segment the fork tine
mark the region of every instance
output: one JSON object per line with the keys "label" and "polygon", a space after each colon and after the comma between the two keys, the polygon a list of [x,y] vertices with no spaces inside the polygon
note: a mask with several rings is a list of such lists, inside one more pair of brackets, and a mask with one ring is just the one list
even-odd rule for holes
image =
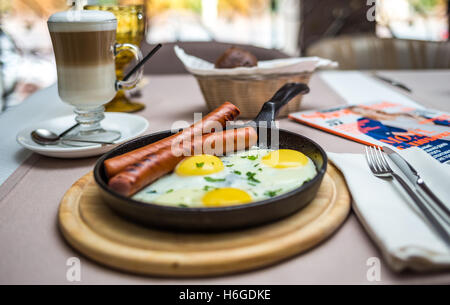
{"label": "fork tine", "polygon": [[372,170],[374,173],[378,172],[378,169],[377,169],[375,161],[373,157],[372,151],[370,145],[367,149],[368,153],[368,158],[369,158]]}
{"label": "fork tine", "polygon": [[369,153],[369,157],[376,172],[380,171],[378,169],[377,163],[374,157],[373,152],[372,146],[369,146],[368,149]]}
{"label": "fork tine", "polygon": [[365,145],[365,150],[366,154],[365,155],[368,165],[370,169],[373,173],[377,172],[377,170],[374,165],[370,151],[370,147],[366,146]]}
{"label": "fork tine", "polygon": [[374,148],[374,150],[378,163],[379,166],[381,171],[387,171],[387,169],[384,162],[383,161],[383,155],[381,151],[378,146]]}
{"label": "fork tine", "polygon": [[377,172],[381,172],[382,170],[381,166],[376,154],[376,150],[371,146],[369,149],[371,156],[372,161]]}

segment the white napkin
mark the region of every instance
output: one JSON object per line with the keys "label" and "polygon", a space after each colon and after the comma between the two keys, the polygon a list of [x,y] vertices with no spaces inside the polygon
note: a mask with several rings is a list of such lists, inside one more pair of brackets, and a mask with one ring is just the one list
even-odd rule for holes
{"label": "white napkin", "polygon": [[293,73],[312,72],[319,67],[336,68],[338,64],[330,60],[317,57],[305,57],[280,59],[265,61],[259,61],[257,67],[241,67],[230,69],[218,69],[214,68],[214,64],[191,55],[186,54],[183,49],[176,45],[174,48],[175,53],[190,73],[198,75],[207,75],[211,76],[216,75],[247,75]]}
{"label": "white napkin", "polygon": [[[450,250],[427,223],[408,195],[402,190],[400,185],[392,182],[375,177],[370,171],[363,154],[346,154],[328,153],[329,158],[342,172],[350,189],[353,199],[353,209],[367,231],[379,248],[390,266],[395,270],[402,270],[408,268],[422,271],[426,270],[450,268]],[[450,205],[450,165],[440,163],[434,159],[422,150],[414,147],[401,151],[397,150],[419,173],[433,192],[446,204]],[[389,160],[390,165],[400,173],[397,167]]]}

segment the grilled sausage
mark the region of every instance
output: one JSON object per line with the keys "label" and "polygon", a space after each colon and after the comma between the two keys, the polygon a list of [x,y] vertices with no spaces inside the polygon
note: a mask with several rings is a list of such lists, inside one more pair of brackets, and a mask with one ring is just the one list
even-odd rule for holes
{"label": "grilled sausage", "polygon": [[187,155],[191,155],[196,150],[202,149],[200,153],[220,155],[233,151],[240,150],[250,147],[256,144],[257,140],[257,133],[255,129],[251,127],[233,129],[204,135],[193,141],[187,145],[181,143],[175,147],[166,147],[159,150],[157,152],[146,155],[143,159],[127,167],[109,180],[109,187],[115,191],[125,196],[130,196],[149,184],[166,174],[172,171],[181,160]]}
{"label": "grilled sausage", "polygon": [[192,138],[196,135],[200,135],[213,132],[219,127],[224,128],[227,121],[232,121],[239,115],[240,111],[236,106],[226,101],[225,103],[204,117],[202,120],[195,123],[188,128],[176,134],[156,142],[118,156],[109,159],[104,162],[106,173],[108,177],[112,177],[122,171],[128,166],[134,164],[150,154],[157,152],[157,151],[171,146],[172,141],[176,140],[180,142],[186,139]]}

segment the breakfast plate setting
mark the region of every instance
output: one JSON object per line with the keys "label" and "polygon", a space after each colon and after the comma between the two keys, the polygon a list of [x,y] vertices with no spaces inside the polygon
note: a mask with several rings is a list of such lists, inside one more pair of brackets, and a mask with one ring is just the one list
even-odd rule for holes
{"label": "breakfast plate setting", "polygon": [[[59,221],[62,233],[72,246],[96,261],[123,270],[152,275],[177,276],[196,276],[215,275],[252,269],[276,262],[306,250],[327,238],[345,219],[350,209],[350,195],[338,170],[327,162],[327,156],[320,146],[308,138],[272,126],[279,110],[298,94],[306,94],[310,89],[304,84],[289,83],[280,88],[264,106],[252,122],[224,130],[205,134],[201,139],[202,154],[178,157],[173,144],[178,139],[187,140],[192,138],[190,132],[200,131],[212,121],[225,123],[239,114],[239,108],[227,102],[187,129],[176,133],[168,131],[147,135],[118,146],[98,159],[93,173],[79,179],[63,197],[59,210]],[[218,152],[210,149],[219,148],[229,153],[217,158]],[[220,143],[225,139],[230,139],[239,146]],[[264,138],[259,135],[273,134],[278,133],[277,137]],[[195,150],[195,140],[189,149],[183,152]],[[208,149],[204,144],[209,142],[214,143]],[[174,240],[183,241],[179,246]],[[182,142],[179,147],[187,147]]]}

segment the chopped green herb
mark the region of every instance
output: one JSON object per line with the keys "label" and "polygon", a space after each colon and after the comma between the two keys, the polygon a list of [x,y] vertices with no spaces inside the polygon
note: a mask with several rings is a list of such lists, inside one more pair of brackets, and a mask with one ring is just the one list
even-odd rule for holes
{"label": "chopped green herb", "polygon": [[264,195],[266,196],[273,197],[277,195],[277,192],[278,194],[281,190],[282,192],[282,189],[277,189],[279,190],[269,191],[265,192]]}
{"label": "chopped green herb", "polygon": [[258,163],[253,166],[255,167],[259,166],[259,164],[261,163]]}
{"label": "chopped green herb", "polygon": [[248,157],[246,156],[241,156],[241,158],[246,159]]}
{"label": "chopped green herb", "polygon": [[230,164],[226,165],[226,167],[231,167],[235,165],[233,164]]}
{"label": "chopped green herb", "polygon": [[190,207],[188,205],[184,204],[180,204],[177,206],[182,207]]}
{"label": "chopped green herb", "polygon": [[262,171],[262,168],[258,168],[258,171]]}
{"label": "chopped green herb", "polygon": [[254,176],[257,174],[253,172],[248,172],[246,173],[247,177],[248,180],[256,183],[260,183],[259,179],[258,181]]}
{"label": "chopped green herb", "polygon": [[259,157],[254,155],[249,155],[247,158],[250,160],[254,161],[255,160]]}
{"label": "chopped green herb", "polygon": [[169,193],[173,192],[173,189],[170,189],[165,192],[167,193]]}
{"label": "chopped green herb", "polygon": [[254,183],[248,182],[248,185],[255,186],[257,185]]}
{"label": "chopped green herb", "polygon": [[210,177],[204,177],[205,180],[209,182],[222,182],[226,180],[225,178],[221,178],[217,179]]}
{"label": "chopped green herb", "polygon": [[234,170],[233,173],[237,175],[241,175],[241,172],[236,170]]}
{"label": "chopped green herb", "polygon": [[145,192],[151,194],[156,193],[156,190],[150,190]]}
{"label": "chopped green herb", "polygon": [[210,190],[211,189],[215,189],[215,187],[213,186],[204,186],[203,190],[206,191]]}
{"label": "chopped green herb", "polygon": [[196,163],[196,167],[198,168],[202,168],[204,166],[204,162],[199,162],[201,163]]}

